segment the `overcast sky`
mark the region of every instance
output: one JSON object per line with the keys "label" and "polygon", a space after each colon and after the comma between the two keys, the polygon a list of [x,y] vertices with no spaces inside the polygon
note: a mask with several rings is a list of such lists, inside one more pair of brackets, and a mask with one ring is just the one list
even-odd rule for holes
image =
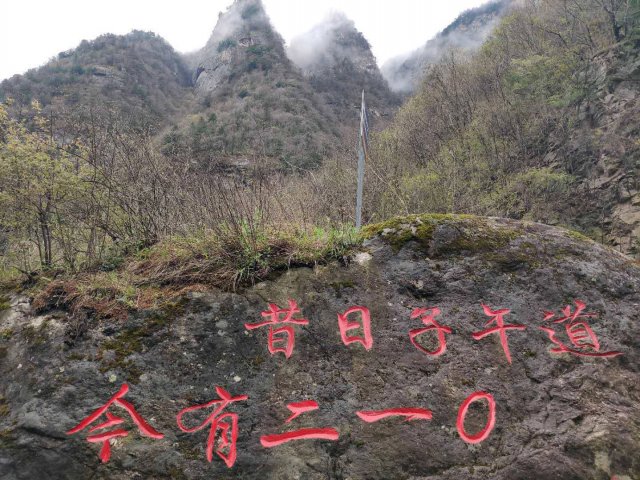
{"label": "overcast sky", "polygon": [[[0,31],[0,80],[43,64],[58,53],[75,47],[84,39],[90,40],[104,33],[124,34],[134,29],[152,31],[162,36],[179,52],[189,52],[204,46],[216,23],[218,12],[225,10],[233,0],[180,0],[174,1],[136,0],[4,0],[1,8],[2,20]],[[353,20],[371,44],[379,64],[396,55],[416,49],[445,27],[462,11],[483,4],[484,0],[262,0],[272,23],[288,43],[293,37],[308,30],[331,11],[342,11]]]}

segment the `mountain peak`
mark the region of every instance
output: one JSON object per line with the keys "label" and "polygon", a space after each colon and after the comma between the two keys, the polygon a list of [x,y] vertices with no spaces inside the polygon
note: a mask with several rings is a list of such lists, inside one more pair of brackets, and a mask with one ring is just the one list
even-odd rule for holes
{"label": "mountain peak", "polygon": [[397,98],[389,89],[380,72],[369,43],[361,32],[356,27],[353,21],[341,12],[333,12],[308,32],[293,39],[287,53],[292,60],[310,80],[315,89],[322,94],[341,119],[357,119],[362,89],[366,89],[368,102],[374,114],[387,115],[397,106]]}
{"label": "mountain peak", "polygon": [[288,62],[284,53],[284,43],[281,37],[274,30],[267,15],[261,0],[236,0],[225,12],[221,12],[215,27],[206,45],[196,56],[197,63],[194,81],[199,93],[214,91],[224,79],[233,74],[234,66],[240,62],[258,66],[260,58],[246,60],[248,56],[263,57],[265,52],[269,52],[270,56],[275,56],[280,61]]}
{"label": "mountain peak", "polygon": [[341,12],[332,12],[322,21],[306,33],[298,36],[293,39],[287,53],[294,63],[308,73],[329,63],[336,63],[345,58],[356,58],[364,62],[363,68],[372,69],[377,68],[375,60],[371,52],[369,44],[361,32],[356,29],[354,22]]}
{"label": "mountain peak", "polygon": [[75,48],[61,52],[46,64],[0,82],[0,101],[9,96],[22,105],[29,105],[32,100],[38,100],[45,108],[54,104],[65,105],[70,108],[95,104],[107,105],[121,111],[149,116],[160,123],[181,110],[180,105],[188,104],[191,97],[190,72],[182,57],[161,37],[155,33],[134,30],[124,35],[104,34],[92,40],[84,40]]}
{"label": "mountain peak", "polygon": [[240,30],[252,26],[264,26],[265,22],[270,28],[270,22],[267,15],[261,0],[236,0],[229,6],[225,12],[220,12],[216,26],[213,31],[212,38],[221,35],[233,35]]}

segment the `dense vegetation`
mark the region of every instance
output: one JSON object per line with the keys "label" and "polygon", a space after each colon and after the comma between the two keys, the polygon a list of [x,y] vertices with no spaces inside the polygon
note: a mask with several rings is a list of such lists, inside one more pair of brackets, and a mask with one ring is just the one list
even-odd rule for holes
{"label": "dense vegetation", "polygon": [[108,105],[128,115],[146,115],[151,121],[162,123],[185,108],[189,104],[191,76],[183,60],[166,41],[152,33],[134,31],[127,35],[121,36],[109,34],[101,36],[92,41],[84,41],[75,49],[60,53],[57,57],[40,68],[29,70],[25,75],[16,75],[0,84],[0,101],[10,97],[15,103],[14,107],[28,108],[32,101],[37,100],[41,105],[67,109],[85,105]]}
{"label": "dense vegetation", "polygon": [[507,1],[493,0],[476,8],[465,11],[460,15],[449,25],[441,32],[441,36],[446,36],[461,28],[469,28],[477,21],[478,17],[486,16],[493,17],[500,14],[506,7],[510,3]]}
{"label": "dense vegetation", "polygon": [[[367,179],[366,218],[370,220],[384,219],[401,212],[460,212],[521,218],[582,227],[599,237],[605,226],[598,222],[598,215],[611,210],[615,199],[595,195],[584,180],[592,175],[602,152],[624,142],[624,169],[628,178],[637,179],[640,156],[638,141],[637,107],[627,103],[630,124],[623,134],[614,138],[603,135],[602,100],[616,84],[634,78],[621,72],[621,65],[637,64],[640,43],[638,2],[585,0],[578,2],[536,1],[514,10],[503,20],[479,52],[473,55],[452,51],[429,70],[418,93],[401,108],[392,126],[375,137]],[[329,178],[353,178],[353,169],[329,161],[325,166]]]}

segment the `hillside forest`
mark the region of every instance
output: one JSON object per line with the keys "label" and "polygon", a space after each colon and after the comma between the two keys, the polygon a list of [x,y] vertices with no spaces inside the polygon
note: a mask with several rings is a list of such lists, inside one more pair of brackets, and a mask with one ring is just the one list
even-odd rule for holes
{"label": "hillside forest", "polygon": [[[636,0],[528,0],[504,2],[491,19],[491,31],[474,48],[445,47],[420,70],[420,82],[410,91],[393,91],[379,70],[365,38],[346,17],[337,15],[312,35],[323,38],[323,51],[301,63],[273,29],[259,0],[238,0],[221,16],[208,44],[199,52],[182,56],[156,34],[136,31],[124,36],[108,35],[84,42],[43,66],[0,83],[0,273],[3,281],[42,282],[61,295],[90,296],[94,307],[106,297],[123,299],[123,303],[153,302],[165,286],[189,283],[233,286],[265,277],[274,269],[339,256],[359,235],[353,228],[359,100],[364,87],[372,127],[369,139],[363,216],[366,223],[381,223],[400,215],[426,213],[498,216],[564,226],[631,255],[640,253],[640,3]],[[138,289],[142,284],[158,288],[150,298],[141,298]],[[471,10],[459,23],[473,17]]]}

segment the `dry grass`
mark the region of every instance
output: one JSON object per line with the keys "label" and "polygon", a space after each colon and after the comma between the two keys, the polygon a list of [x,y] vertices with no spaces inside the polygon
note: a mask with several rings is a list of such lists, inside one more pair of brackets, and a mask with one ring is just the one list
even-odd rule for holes
{"label": "dry grass", "polygon": [[109,272],[94,271],[42,281],[32,290],[34,295],[33,307],[41,312],[53,309],[67,310],[73,315],[89,315],[95,318],[107,318],[124,319],[133,311],[160,307],[171,299],[190,291],[202,291],[215,288],[231,291],[243,288],[293,266],[311,266],[342,258],[358,240],[353,231],[322,230],[302,231],[296,228],[263,231],[246,235],[232,235],[222,236],[209,233],[199,236],[170,238],[125,259],[118,269]]}

